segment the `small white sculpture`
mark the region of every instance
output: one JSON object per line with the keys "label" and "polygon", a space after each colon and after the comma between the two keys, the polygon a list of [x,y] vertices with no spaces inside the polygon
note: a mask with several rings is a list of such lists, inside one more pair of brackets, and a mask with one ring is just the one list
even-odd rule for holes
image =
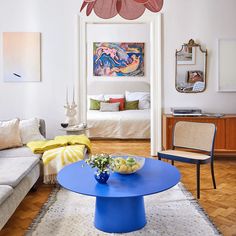
{"label": "small white sculpture", "polygon": [[76,116],[77,112],[76,110],[77,106],[75,103],[74,98],[74,87],[73,89],[73,100],[71,105],[69,104],[68,97],[68,88],[66,91],[66,105],[63,107],[67,110],[65,111],[66,119],[65,123],[68,123],[68,126],[73,126],[77,124],[77,120]]}

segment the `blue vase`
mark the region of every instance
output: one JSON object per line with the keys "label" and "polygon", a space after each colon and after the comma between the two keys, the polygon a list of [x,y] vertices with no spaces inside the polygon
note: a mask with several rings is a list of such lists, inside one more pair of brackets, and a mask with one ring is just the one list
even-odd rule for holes
{"label": "blue vase", "polygon": [[94,176],[98,183],[105,184],[109,178],[110,175],[109,172],[100,172],[96,171],[94,175]]}

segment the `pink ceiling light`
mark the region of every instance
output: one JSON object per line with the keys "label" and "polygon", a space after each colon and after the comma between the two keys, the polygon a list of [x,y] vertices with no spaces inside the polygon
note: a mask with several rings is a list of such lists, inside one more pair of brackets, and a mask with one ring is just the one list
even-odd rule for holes
{"label": "pink ceiling light", "polygon": [[154,12],[159,12],[162,8],[163,4],[163,0],[84,0],[80,10],[81,12],[87,5],[86,11],[86,15],[89,16],[93,9],[97,16],[104,19],[108,19],[113,17],[117,15],[118,14],[122,17],[128,20],[133,20],[139,18],[144,12],[146,8],[151,11]]}

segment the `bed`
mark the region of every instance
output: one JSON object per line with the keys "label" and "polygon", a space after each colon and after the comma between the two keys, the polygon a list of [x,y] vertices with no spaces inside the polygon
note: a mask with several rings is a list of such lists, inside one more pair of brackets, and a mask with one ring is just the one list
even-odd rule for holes
{"label": "bed", "polygon": [[[88,133],[89,138],[102,138],[125,139],[150,139],[150,109],[136,110],[128,110],[113,112],[102,112],[98,110],[88,110],[87,115],[87,124],[89,128]],[[97,94],[125,94],[125,91],[136,92],[149,92],[150,88],[149,83],[143,82],[114,81],[114,82],[97,81],[95,82],[93,81],[88,87],[88,92],[89,96]]]}
{"label": "bed", "polygon": [[127,110],[116,112],[104,112],[89,110],[87,116],[88,122],[88,126],[92,128],[89,129],[89,137],[100,138],[106,138],[129,139],[150,139],[150,109],[145,110]]}

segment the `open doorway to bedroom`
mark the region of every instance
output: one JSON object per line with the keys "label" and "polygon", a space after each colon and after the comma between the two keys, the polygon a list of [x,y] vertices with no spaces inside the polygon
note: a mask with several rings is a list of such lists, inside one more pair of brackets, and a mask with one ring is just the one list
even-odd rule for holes
{"label": "open doorway to bedroom", "polygon": [[[131,23],[120,19],[115,19],[109,22],[98,19],[85,19],[81,17],[79,20],[80,28],[80,51],[79,55],[80,65],[79,76],[80,74],[79,89],[79,93],[80,121],[86,122],[89,128],[88,134],[90,138],[134,140],[140,139],[141,140],[145,139],[152,143],[151,148],[151,154],[155,156],[156,150],[160,147],[161,133],[161,127],[156,128],[160,122],[156,121],[157,114],[161,109],[161,103],[160,80],[156,79],[161,75],[161,68],[158,63],[160,62],[160,51],[157,52],[160,46],[160,42],[155,42],[159,33],[160,23],[160,17],[154,18],[145,17],[140,21]],[[121,111],[123,107],[127,106],[126,102],[130,102],[132,106],[137,107]],[[107,111],[107,109],[120,109],[117,111]],[[127,50],[121,51],[124,44]],[[160,87],[156,90],[158,82]],[[135,63],[138,64],[135,68]],[[106,111],[99,111],[103,109]]]}
{"label": "open doorway to bedroom", "polygon": [[87,49],[87,116],[88,134],[90,138],[103,139],[143,139],[150,140],[150,29],[148,24],[142,23],[129,23],[121,24],[113,23],[111,24],[89,24],[86,31]]}

